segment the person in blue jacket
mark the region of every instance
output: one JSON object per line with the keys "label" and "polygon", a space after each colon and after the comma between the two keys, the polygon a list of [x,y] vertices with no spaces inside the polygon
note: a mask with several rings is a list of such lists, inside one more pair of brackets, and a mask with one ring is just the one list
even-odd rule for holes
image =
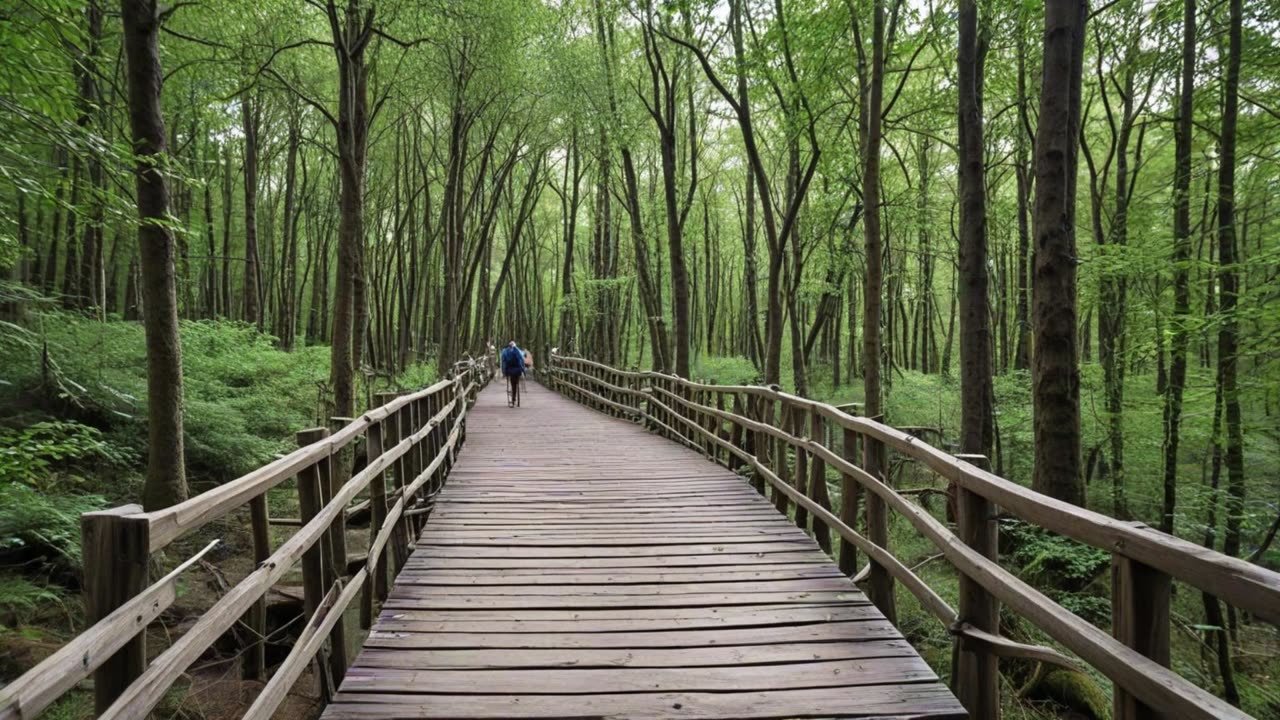
{"label": "person in blue jacket", "polygon": [[525,354],[512,339],[508,345],[501,353],[500,364],[503,375],[507,378],[509,387],[508,398],[508,406],[512,407],[518,404],[519,390],[519,382],[525,372]]}

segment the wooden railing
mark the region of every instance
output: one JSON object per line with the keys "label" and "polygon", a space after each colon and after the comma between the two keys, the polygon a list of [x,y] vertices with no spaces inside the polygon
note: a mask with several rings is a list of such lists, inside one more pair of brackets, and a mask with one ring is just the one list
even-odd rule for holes
{"label": "wooden railing", "polygon": [[[1124,522],[1045,496],[988,472],[985,457],[950,455],[905,432],[772,387],[708,385],[654,372],[625,371],[583,359],[552,355],[542,379],[567,397],[606,413],[631,418],[736,470],[749,468],[753,484],[784,512],[793,510],[796,524],[812,531],[819,545],[831,553],[834,535],[841,569],[864,583],[869,598],[892,621],[896,620],[895,585],[900,583],[955,636],[952,679],[954,690],[973,718],[998,718],[1001,701],[997,657],[1009,656],[1075,668],[1077,661],[1051,648],[1018,643],[999,636],[999,606],[1004,604],[1114,682],[1114,718],[1246,719],[1250,716],[1169,670],[1171,581],[1180,580],[1273,624],[1280,624],[1280,574],[1134,523]],[[1112,554],[1112,633],[1104,632],[1024,582],[997,562],[997,514],[1002,512]],[[890,552],[888,510],[898,512],[957,569],[960,583],[958,608],[954,608]],[[885,483],[886,454],[889,449],[916,461],[950,483],[956,530]],[[825,480],[828,466],[841,477],[841,507],[833,509]],[[863,572],[856,571],[856,551],[865,553],[870,560]],[[860,499],[865,495],[864,530],[856,530]]]}
{"label": "wooden railing", "polygon": [[[362,629],[370,628],[375,602],[387,599],[387,571],[399,572],[435,495],[443,484],[464,439],[467,410],[492,374],[488,362],[456,363],[449,377],[415,393],[379,395],[382,405],[355,419],[335,418],[335,432],[320,427],[297,433],[300,448],[246,475],[169,508],[149,513],[134,505],[83,515],[84,595],[91,626],[43,662],[0,691],[0,720],[33,718],[92,673],[98,717],[129,720],[146,717],[198,657],[240,622],[251,642],[244,662],[246,675],[268,681],[244,717],[269,719],[306,668],[315,661],[326,701],[347,669],[347,643],[342,615],[360,595]],[[148,664],[144,638],[147,626],[176,601],[178,578],[217,545],[215,541],[152,585],[148,580],[152,558],[177,540],[246,505],[250,510],[256,569],[230,588],[179,638]],[[306,622],[289,655],[268,680],[265,675],[265,595],[300,563]],[[300,515],[293,523],[299,530],[272,550],[266,492],[295,477]],[[348,574],[346,519],[350,511],[362,508],[370,513],[368,549],[354,574]],[[352,447],[362,437],[368,464],[347,479]],[[353,508],[353,501],[367,491],[367,499]]]}

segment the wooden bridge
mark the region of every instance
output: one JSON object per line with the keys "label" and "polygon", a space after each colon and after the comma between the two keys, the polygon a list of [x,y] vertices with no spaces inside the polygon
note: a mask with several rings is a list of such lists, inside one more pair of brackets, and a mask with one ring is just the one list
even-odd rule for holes
{"label": "wooden bridge", "polygon": [[[0,690],[0,719],[35,717],[66,691],[93,674],[99,718],[145,718],[212,643],[231,631],[249,639],[244,672],[265,682],[244,717],[271,718],[302,674],[314,671],[328,718],[994,718],[1000,715],[1000,657],[1078,668],[1088,664],[1113,681],[1116,719],[1250,717],[1169,670],[1169,600],[1173,579],[1208,591],[1264,622],[1280,623],[1280,575],[1151,530],[1054,501],[986,472],[981,457],[956,458],[896,429],[769,387],[704,385],[655,373],[624,371],[581,359],[552,357],[545,388],[529,385],[521,409],[511,410],[485,364],[460,363],[448,379],[410,395],[388,396],[362,417],[299,434],[300,449],[233,482],[161,512],[130,506],[84,516],[86,602],[93,625],[32,671]],[[1001,567],[996,554],[996,513],[1013,516],[1113,553],[1113,629],[1109,634],[1069,612]],[[175,601],[178,580],[209,547],[152,584],[148,572],[157,553],[216,519],[247,510],[258,566],[167,648],[148,658],[145,628]],[[264,595],[300,567],[307,622],[288,657],[269,674],[263,650]],[[961,582],[956,609],[889,552],[888,513],[897,512],[956,568]],[[951,675],[945,685],[895,630],[897,589],[911,593],[956,639]],[[953,527],[886,483],[890,453],[948,480],[954,503]],[[1056,640],[1056,647],[1018,643],[998,634],[1001,603]],[[293,480],[300,518],[268,518],[265,493]],[[360,441],[368,462],[347,478],[351,450]],[[270,525],[298,528],[273,548]],[[363,641],[344,612],[358,605]],[[841,489],[838,508],[827,497],[832,478]],[[361,531],[362,562],[348,562]],[[368,529],[347,527],[367,515]]]}
{"label": "wooden bridge", "polygon": [[467,446],[367,640],[324,718],[663,717],[730,718],[906,716],[928,718],[967,717],[957,701],[902,637],[806,535],[733,472],[624,420],[607,418],[529,383],[519,410],[507,409],[505,391],[497,382],[481,394],[469,420]]}

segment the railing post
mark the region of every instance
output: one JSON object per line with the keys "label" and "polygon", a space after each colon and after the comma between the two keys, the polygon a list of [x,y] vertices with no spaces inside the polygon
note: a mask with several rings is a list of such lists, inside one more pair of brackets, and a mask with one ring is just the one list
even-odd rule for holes
{"label": "railing post", "polygon": [[[403,512],[398,522],[396,562],[396,573],[402,570],[407,560],[409,551],[414,537],[412,517],[407,513],[413,504],[412,498],[406,496],[404,491],[418,475],[420,466],[419,443],[414,443],[404,456],[404,462],[399,466],[403,473],[398,475],[395,485],[397,491],[392,498],[397,499],[403,498]],[[415,401],[409,401],[397,413],[399,420],[398,440],[402,441],[413,436],[418,426],[417,408]]]}
{"label": "railing post", "polygon": [[[1144,564],[1118,554],[1112,554],[1112,612],[1114,637],[1143,655],[1166,667],[1170,665],[1170,619],[1171,579],[1169,575]],[[1166,717],[1148,706],[1117,685],[1114,689],[1113,716],[1115,720],[1153,720]]]}
{"label": "railing post", "polygon": [[[809,462],[808,452],[797,445],[793,447],[795,458],[793,471],[794,487],[801,496],[809,496],[808,486]],[[802,440],[806,438],[807,432],[806,414],[803,408],[797,405],[787,404],[790,415],[790,434]],[[802,530],[808,531],[809,511],[797,502],[795,510],[795,524]]]}
{"label": "railing post", "polygon": [[[814,453],[810,458],[810,474],[808,482],[809,497],[821,507],[830,510],[831,504],[826,481],[826,463]],[[813,533],[820,547],[830,555],[832,549],[831,532],[827,524],[815,516],[812,523]],[[826,436],[824,418],[815,407],[810,412],[810,439],[814,442],[822,444]]]}
{"label": "railing post", "polygon": [[[734,419],[729,425],[728,431],[729,435],[728,439],[732,446],[750,454],[751,434],[745,431],[744,426]],[[731,413],[736,416],[746,416],[750,414],[745,411],[742,394],[735,392],[732,399]],[[727,460],[729,468],[735,472],[739,471],[744,463],[736,453],[729,453]]]}
{"label": "railing post", "polygon": [[[324,560],[326,553],[327,538],[322,536],[303,553],[301,564],[303,584],[305,616],[310,620],[317,612],[328,588],[335,578],[325,576]],[[322,509],[320,472],[316,465],[312,464],[302,469],[296,477],[301,522],[304,526],[314,519]],[[327,703],[335,688],[324,659],[323,649],[317,659],[322,699]],[[298,432],[296,437],[299,446],[304,447],[322,439],[329,434],[325,428],[314,428]]]}
{"label": "railing post", "polygon": [[[441,446],[440,432],[442,424],[438,424],[428,432],[426,440],[428,453],[433,462]],[[439,392],[435,392],[426,398],[428,421],[438,413],[442,406]],[[439,489],[437,484],[439,476],[438,468],[425,485],[428,496],[433,496]]]}
{"label": "railing post", "polygon": [[[374,600],[383,601],[388,595],[388,587],[386,571],[386,561],[387,555],[385,546],[376,559],[376,568],[371,568],[366,580],[362,599],[361,614],[361,628],[368,630],[372,626]],[[377,472],[371,479],[369,485],[370,515],[370,544],[374,542],[380,529],[385,521],[387,515],[385,473]],[[381,420],[370,424],[366,431],[368,465],[372,466],[384,451],[383,427]]]}
{"label": "railing post", "polygon": [[[325,577],[330,578],[329,583],[342,581],[347,575],[347,559],[345,511],[337,513],[329,529],[327,538],[329,555],[325,565]],[[348,667],[347,658],[346,623],[344,618],[340,618],[335,624],[330,634],[331,647],[330,662],[330,671],[334,680],[340,683]],[[323,504],[327,506],[341,487],[336,484],[332,466],[333,454],[329,453],[317,461],[316,467],[319,474]]]}
{"label": "railing post", "polygon": [[[128,517],[144,511],[140,505],[129,505],[103,511],[86,513],[81,516],[84,592],[87,620],[89,624],[96,623],[145,589],[148,582],[149,548],[149,526],[146,520]],[[95,709],[97,714],[104,712],[144,670],[146,662],[145,632],[140,632],[94,672]]]}
{"label": "railing post", "polygon": [[[771,460],[770,455],[771,445],[769,435],[762,430],[751,430],[752,451],[760,465],[769,468]],[[769,406],[768,401],[763,396],[754,394],[749,396],[750,410],[750,417],[759,424],[768,422],[766,410]],[[764,478],[757,473],[754,477],[754,483],[760,495],[765,496],[768,485]]]}
{"label": "railing post", "polygon": [[[957,697],[973,717],[999,719],[1001,710],[998,658],[982,644],[966,642],[962,637],[957,637],[953,683]],[[992,563],[998,561],[998,530],[995,507],[984,497],[956,484],[956,513],[958,537]],[[963,573],[959,573],[958,621],[992,634],[999,634],[999,602],[980,584]],[[957,457],[985,470],[989,467],[989,460],[983,455],[957,455]]]}
{"label": "railing post", "polygon": [[[241,673],[246,679],[261,680],[265,677],[266,664],[265,656],[266,610],[266,598],[258,599],[246,615],[246,624],[252,636],[249,640],[252,644],[246,653]],[[266,493],[253,497],[249,502],[253,548],[255,567],[265,561],[270,555],[272,551],[270,539],[269,514]]]}
{"label": "railing post", "polygon": [[[384,491],[387,496],[383,503],[384,511],[390,508],[396,498],[401,496],[406,477],[411,471],[411,453],[402,453],[386,472],[382,473]],[[394,448],[404,439],[408,423],[407,407],[401,407],[390,414],[382,423],[385,448]],[[397,529],[388,545],[393,563],[392,575],[398,574],[404,563],[404,545],[401,531]],[[376,398],[379,407],[384,407],[398,398],[398,392],[377,393]],[[371,540],[381,528],[381,522],[373,529]]]}
{"label": "railing post", "polygon": [[[775,401],[771,400],[766,407],[766,418],[765,422],[786,433],[790,424],[790,414],[785,403],[780,400]],[[774,437],[774,468],[775,474],[781,482],[786,482],[789,473],[788,456],[789,443],[782,438]],[[785,516],[788,512],[789,497],[777,488],[773,488],[773,498],[776,509]],[[775,385],[770,388],[775,391],[779,388]]]}
{"label": "railing post", "polygon": [[[841,473],[841,498],[840,519],[848,527],[856,529],[859,504],[862,488],[860,483],[849,473]],[[851,577],[857,573],[857,550],[853,543],[841,536],[839,546],[839,566],[842,573]],[[842,446],[843,458],[851,464],[857,464],[859,453],[859,434],[852,429],[843,428]]]}
{"label": "railing post", "polygon": [[[891,623],[896,625],[896,604],[893,578],[884,567],[873,561],[869,561],[868,597]],[[889,518],[886,503],[874,493],[867,493],[866,510],[866,535],[869,541],[889,550]],[[873,477],[887,484],[886,448],[882,442],[868,435],[864,437],[863,445],[864,457],[864,470]],[[877,421],[881,418],[871,418]]]}

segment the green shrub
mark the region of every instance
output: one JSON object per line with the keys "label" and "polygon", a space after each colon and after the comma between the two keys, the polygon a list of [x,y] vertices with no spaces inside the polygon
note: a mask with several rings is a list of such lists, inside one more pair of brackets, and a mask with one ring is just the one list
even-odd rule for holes
{"label": "green shrub", "polygon": [[[328,378],[328,347],[303,347],[289,354],[276,349],[274,339],[243,323],[224,321],[182,321],[185,439],[188,450],[187,465],[193,486],[226,481],[259,466],[291,447],[294,432],[316,424],[317,384]],[[0,367],[4,367],[0,396],[18,406],[33,398],[44,413],[73,418],[95,427],[117,448],[128,448],[140,461],[146,454],[146,385],[145,340],[141,324],[119,321],[100,323],[72,313],[53,312],[37,316],[39,343],[0,345]]]}
{"label": "green shrub", "polygon": [[0,431],[0,483],[18,482],[41,487],[56,473],[67,472],[85,462],[104,462],[111,466],[124,467],[136,459],[131,452],[103,440],[100,430],[79,423],[66,421],[44,421],[22,428]]}
{"label": "green shrub", "polygon": [[30,486],[15,482],[0,483],[0,559],[7,560],[4,565],[12,565],[14,559],[25,564],[38,563],[57,566],[62,569],[76,569],[81,564],[80,517],[82,513],[102,509],[106,504],[106,500],[97,494],[71,495],[41,492]]}

